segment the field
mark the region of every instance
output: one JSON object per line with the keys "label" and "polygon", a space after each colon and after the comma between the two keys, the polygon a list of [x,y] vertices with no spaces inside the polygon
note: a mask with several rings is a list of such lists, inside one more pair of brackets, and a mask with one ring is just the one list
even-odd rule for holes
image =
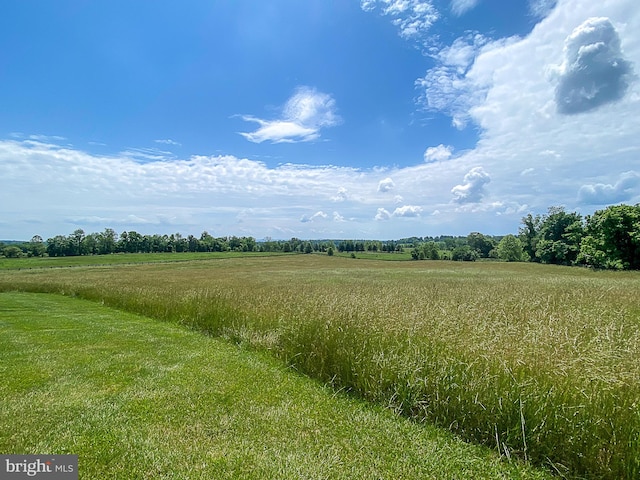
{"label": "field", "polygon": [[0,353],[3,381],[0,385],[0,452],[69,453],[78,454],[81,479],[188,479],[417,478],[545,478],[541,473],[517,464],[507,465],[487,449],[469,445],[435,428],[418,425],[345,395],[335,395],[330,389],[292,372],[268,355],[249,352],[181,327],[110,309],[92,302],[49,295],[0,292]]}
{"label": "field", "polygon": [[22,270],[4,269],[0,274],[0,291],[52,292],[96,301],[108,306],[183,325],[268,353],[295,369],[334,388],[395,411],[416,421],[443,426],[464,439],[489,446],[505,458],[521,458],[561,475],[579,478],[637,478],[640,473],[640,366],[637,361],[640,353],[640,275],[636,272],[603,272],[528,264],[376,261],[314,255],[220,258],[182,262]]}

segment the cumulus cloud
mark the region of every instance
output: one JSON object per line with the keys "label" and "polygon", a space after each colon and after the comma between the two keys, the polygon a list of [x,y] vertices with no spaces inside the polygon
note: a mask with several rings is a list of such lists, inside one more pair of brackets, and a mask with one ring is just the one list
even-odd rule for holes
{"label": "cumulus cloud", "polygon": [[634,171],[630,171],[622,174],[619,179],[615,184],[602,184],[604,183],[589,184],[581,186],[578,193],[578,198],[580,202],[593,205],[601,205],[627,201],[640,193],[640,173]]}
{"label": "cumulus cloud", "polygon": [[479,0],[451,0],[451,10],[454,14],[459,16],[474,8],[479,2]]}
{"label": "cumulus cloud", "polygon": [[341,186],[335,196],[331,197],[334,202],[342,202],[348,199],[348,192],[346,188],[342,187]]}
{"label": "cumulus cloud", "polygon": [[291,98],[290,97],[282,109],[281,118],[269,120],[262,119],[251,115],[242,115],[243,120],[257,123],[260,127],[252,132],[240,132],[241,135],[251,142],[260,143],[267,141],[274,143],[289,143],[313,141],[319,138],[321,129],[338,125],[342,120],[336,112],[335,100],[330,95],[309,87],[299,87]]}
{"label": "cumulus cloud", "polygon": [[413,205],[405,205],[395,209],[392,215],[395,217],[416,217],[421,215],[419,214],[423,211],[422,207]]}
{"label": "cumulus cloud", "polygon": [[458,203],[473,203],[480,202],[485,193],[484,186],[490,182],[490,175],[481,167],[474,167],[463,177],[463,183],[452,188],[451,193],[455,196],[454,201]]}
{"label": "cumulus cloud", "polygon": [[376,221],[380,221],[389,220],[391,217],[391,213],[384,208],[378,208],[375,217],[374,217]]}
{"label": "cumulus cloud", "polygon": [[379,182],[378,187],[378,192],[383,192],[381,193],[387,192],[393,189],[395,185],[392,179],[388,177]]}
{"label": "cumulus cloud", "polygon": [[422,39],[431,28],[435,22],[439,19],[439,15],[431,0],[361,0],[361,8],[368,12],[373,11],[380,7],[381,15],[390,16],[394,25],[398,27],[399,33],[403,38]]}
{"label": "cumulus cloud", "polygon": [[555,98],[558,112],[564,114],[575,114],[588,111],[607,103],[621,99],[627,91],[631,75],[631,64],[623,58],[619,35],[608,17],[595,17],[588,19],[574,29],[570,35],[565,39],[563,64],[552,69],[557,79]]}
{"label": "cumulus cloud", "polygon": [[435,147],[428,147],[424,153],[424,161],[428,163],[432,162],[443,161],[448,160],[452,155],[453,151],[453,147],[441,144]]}

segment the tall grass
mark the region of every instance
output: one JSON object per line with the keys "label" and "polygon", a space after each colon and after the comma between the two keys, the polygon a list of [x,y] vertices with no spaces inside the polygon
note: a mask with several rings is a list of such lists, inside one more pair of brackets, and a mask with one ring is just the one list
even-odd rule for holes
{"label": "tall grass", "polygon": [[123,266],[36,272],[1,272],[0,288],[58,292],[99,301],[111,306],[175,322],[271,351],[291,366],[334,386],[387,406],[418,421],[428,421],[448,428],[467,439],[494,447],[506,457],[520,457],[569,477],[606,478],[636,478],[640,476],[640,364],[640,304],[636,293],[640,290],[640,275],[532,265],[482,264],[458,264],[446,262],[389,263],[311,256],[206,261],[168,265]]}

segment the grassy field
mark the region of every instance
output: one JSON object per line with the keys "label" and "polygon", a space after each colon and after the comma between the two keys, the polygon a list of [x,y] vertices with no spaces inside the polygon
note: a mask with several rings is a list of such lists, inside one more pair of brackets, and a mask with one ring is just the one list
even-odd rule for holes
{"label": "grassy field", "polygon": [[6,270],[42,268],[58,268],[93,265],[94,266],[151,263],[182,262],[198,260],[206,260],[224,258],[275,256],[283,254],[278,252],[224,252],[184,253],[148,253],[126,254],[96,255],[83,256],[14,258],[0,257],[0,270]]}
{"label": "grassy field", "polygon": [[0,293],[0,439],[0,451],[16,453],[71,453],[79,455],[80,478],[97,479],[188,478],[192,479],[407,478],[487,478],[545,478],[544,474],[520,464],[502,462],[494,452],[462,442],[446,432],[397,417],[390,412],[330,390],[283,367],[280,362],[264,354],[247,351],[181,327],[122,312],[82,300],[42,294]]}
{"label": "grassy field", "polygon": [[492,447],[504,457],[519,457],[566,476],[594,478],[638,478],[640,474],[640,366],[637,361],[640,356],[640,275],[636,272],[605,272],[530,264],[372,261],[312,255],[282,257],[217,259],[188,262],[0,272],[0,290],[51,292],[86,298],[118,308],[181,324],[266,351],[291,366],[336,388],[348,390],[367,400],[392,409],[408,417],[446,427],[463,438]]}

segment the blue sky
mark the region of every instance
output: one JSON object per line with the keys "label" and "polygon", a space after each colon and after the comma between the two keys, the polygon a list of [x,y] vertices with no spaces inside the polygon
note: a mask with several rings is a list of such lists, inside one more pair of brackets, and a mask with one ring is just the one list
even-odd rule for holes
{"label": "blue sky", "polygon": [[280,238],[394,238],[445,234],[464,235],[472,231],[494,234],[516,233],[522,216],[558,205],[587,214],[609,204],[640,202],[639,118],[640,11],[633,0],[588,1],[584,0],[452,0],[275,1],[101,2],[61,1],[13,2],[4,9],[0,27],[0,239],[20,239],[69,233],[79,227],[90,233],[112,227],[119,232],[237,235]]}

